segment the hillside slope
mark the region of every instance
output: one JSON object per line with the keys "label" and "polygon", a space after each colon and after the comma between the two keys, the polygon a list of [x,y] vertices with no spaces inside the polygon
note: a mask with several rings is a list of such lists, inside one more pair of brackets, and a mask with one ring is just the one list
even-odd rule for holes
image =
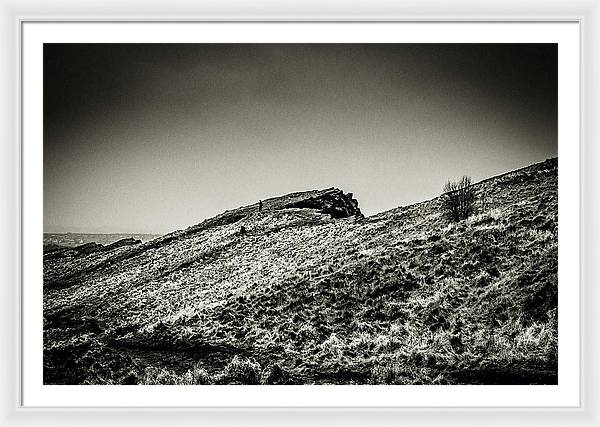
{"label": "hillside slope", "polygon": [[504,384],[557,383],[557,159],[550,160],[477,183],[478,215],[453,225],[443,217],[439,198],[363,218],[353,197],[335,189],[293,194],[264,201],[260,212],[257,204],[230,211],[196,225],[144,243],[134,242],[96,251],[67,251],[61,256],[44,256],[44,382],[50,384],[174,383],[181,384],[304,384],[315,383],[374,384]]}

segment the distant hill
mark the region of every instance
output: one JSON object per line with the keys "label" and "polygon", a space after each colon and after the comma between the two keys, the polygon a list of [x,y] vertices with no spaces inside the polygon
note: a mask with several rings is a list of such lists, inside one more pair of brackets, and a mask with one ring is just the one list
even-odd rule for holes
{"label": "distant hill", "polygon": [[71,251],[63,256],[44,255],[44,383],[107,384],[117,383],[228,384],[557,384],[557,272],[558,258],[557,207],[557,158],[476,183],[477,214],[459,223],[449,223],[442,213],[440,197],[364,218],[353,196],[335,188],[294,194],[268,200],[229,211],[191,227],[145,242],[130,242],[107,250]]}
{"label": "distant hill", "polygon": [[89,243],[96,243],[104,245],[107,245],[126,238],[131,238],[143,241],[151,240],[161,235],[157,234],[113,233],[94,234],[92,233],[44,233],[44,246],[54,245],[68,247],[73,247]]}

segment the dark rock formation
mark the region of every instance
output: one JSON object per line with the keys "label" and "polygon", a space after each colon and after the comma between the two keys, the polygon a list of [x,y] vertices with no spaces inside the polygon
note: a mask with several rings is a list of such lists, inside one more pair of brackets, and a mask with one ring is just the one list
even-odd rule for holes
{"label": "dark rock formation", "polygon": [[298,193],[284,197],[294,196],[290,202],[284,204],[284,208],[304,208],[315,209],[323,213],[331,215],[332,218],[345,218],[353,216],[360,216],[362,214],[358,206],[358,201],[354,199],[352,193],[345,194],[342,190],[335,188],[330,188],[325,190],[313,191]]}
{"label": "dark rock formation", "polygon": [[64,250],[65,248],[66,247],[62,246],[52,243],[48,243],[50,244],[44,244],[43,247],[43,253],[45,254]]}
{"label": "dark rock formation", "polygon": [[134,245],[142,243],[142,241],[131,237],[127,238],[124,238],[117,241],[113,243],[109,244],[104,247],[104,250],[111,250],[124,246]]}
{"label": "dark rock formation", "polygon": [[90,254],[96,252],[101,251],[104,249],[104,245],[93,242],[88,243],[84,244],[74,247],[74,250],[78,251],[79,253],[86,254]]}

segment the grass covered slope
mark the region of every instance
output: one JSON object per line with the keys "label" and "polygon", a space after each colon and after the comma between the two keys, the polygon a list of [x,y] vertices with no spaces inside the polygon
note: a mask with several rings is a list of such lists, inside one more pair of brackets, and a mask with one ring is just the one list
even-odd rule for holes
{"label": "grass covered slope", "polygon": [[477,183],[478,214],[452,225],[443,217],[440,198],[363,218],[354,199],[335,189],[295,194],[264,201],[262,212],[254,205],[227,212],[200,224],[145,243],[125,245],[93,253],[67,252],[44,260],[44,383],[112,384],[116,383],[175,384],[486,384],[557,383],[557,158]]}

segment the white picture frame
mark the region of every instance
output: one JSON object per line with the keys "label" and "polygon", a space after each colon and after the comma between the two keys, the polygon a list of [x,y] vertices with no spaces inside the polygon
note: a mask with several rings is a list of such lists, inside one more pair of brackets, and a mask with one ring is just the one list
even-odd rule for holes
{"label": "white picture frame", "polygon": [[[459,1],[444,8],[425,2],[392,6],[377,3],[357,6],[355,11],[334,11],[328,3],[319,5],[307,3],[300,7],[265,6],[264,15],[257,16],[253,9],[236,4],[195,6],[190,3],[176,16],[169,12],[170,5],[160,2],[152,3],[153,16],[139,17],[134,2],[126,2],[117,10],[106,6],[104,13],[99,13],[100,5],[94,1],[81,6],[71,2],[54,1],[48,4],[4,2],[3,17],[6,25],[3,50],[9,58],[3,80],[11,95],[5,99],[1,117],[6,134],[2,145],[6,188],[6,197],[12,200],[6,213],[6,229],[2,235],[13,237],[6,240],[2,271],[7,285],[2,290],[4,336],[13,338],[3,350],[2,368],[13,381],[6,382],[2,389],[3,407],[2,419],[8,425],[17,424],[104,425],[108,423],[129,425],[135,422],[162,424],[212,423],[299,424],[329,424],[341,421],[345,424],[382,424],[398,422],[403,424],[462,425],[466,423],[502,425],[598,425],[598,414],[593,402],[597,392],[597,374],[592,364],[598,336],[592,328],[597,322],[593,308],[598,300],[597,291],[591,286],[597,276],[592,245],[598,232],[592,214],[598,210],[591,192],[597,189],[597,174],[591,166],[599,151],[590,142],[597,133],[597,126],[592,118],[598,101],[598,89],[592,86],[592,70],[597,61],[597,29],[598,19],[593,2],[582,2],[577,9],[562,2],[549,16],[541,3],[531,2],[529,9],[514,5],[512,10],[493,1],[487,13],[473,2]],[[151,21],[158,22],[207,21],[222,22],[235,20],[292,22],[297,21],[348,21],[367,22],[398,21],[491,22],[508,21],[557,22],[564,21],[579,22],[581,33],[581,145],[580,149],[581,197],[581,361],[582,368],[580,405],[568,408],[425,408],[244,408],[242,404],[234,408],[139,408],[47,409],[22,406],[21,331],[20,313],[22,268],[20,253],[21,243],[21,178],[21,103],[21,39],[23,23],[37,21]],[[481,10],[481,15],[476,17],[471,14],[475,10]]]}

